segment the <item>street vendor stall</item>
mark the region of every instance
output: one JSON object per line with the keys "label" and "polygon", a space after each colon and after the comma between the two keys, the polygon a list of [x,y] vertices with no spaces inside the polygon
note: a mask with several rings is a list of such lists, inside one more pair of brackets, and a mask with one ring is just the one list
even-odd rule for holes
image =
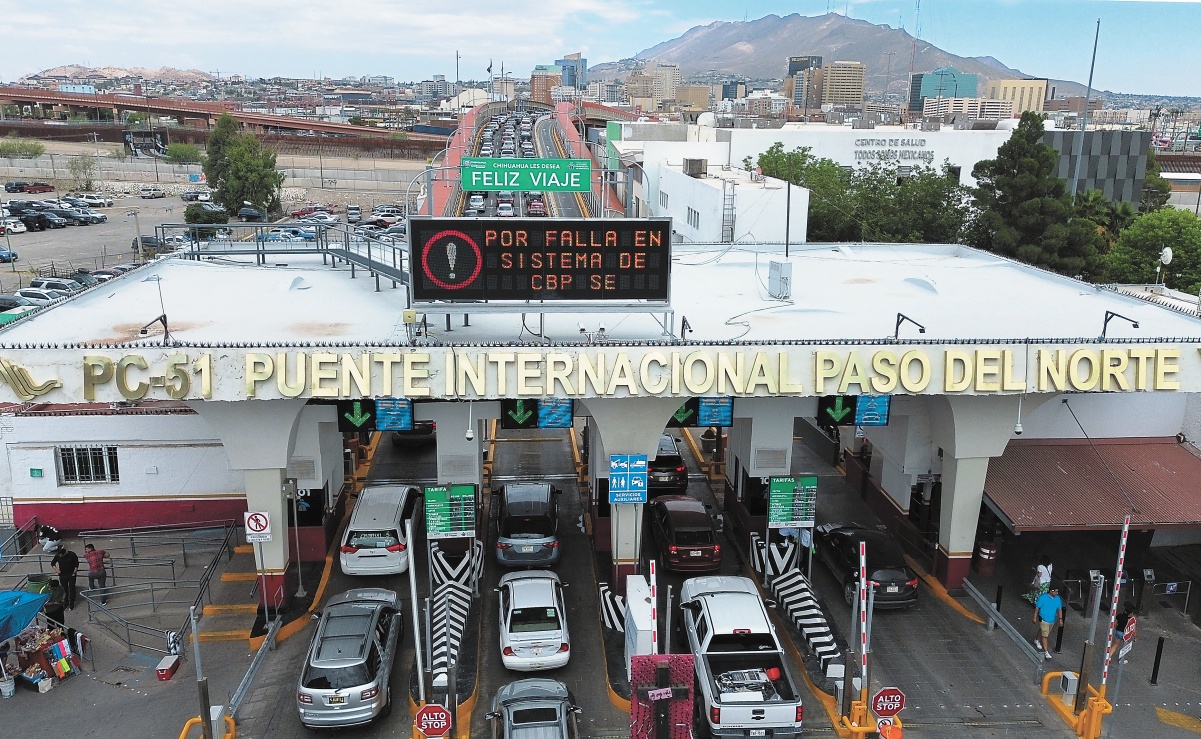
{"label": "street vendor stall", "polygon": [[39,612],[49,598],[49,594],[38,594],[21,591],[0,591],[0,674],[0,695],[11,698],[16,684],[45,693],[60,682],[77,674],[80,669],[79,655],[72,649],[64,628],[51,628],[47,621],[38,619]]}

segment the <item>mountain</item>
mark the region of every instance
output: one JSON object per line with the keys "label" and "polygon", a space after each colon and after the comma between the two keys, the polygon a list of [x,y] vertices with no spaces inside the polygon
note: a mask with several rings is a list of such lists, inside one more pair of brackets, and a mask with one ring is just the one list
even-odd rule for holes
{"label": "mountain", "polygon": [[[642,62],[654,60],[679,64],[684,79],[711,74],[718,76],[740,76],[752,79],[782,79],[787,71],[787,57],[800,55],[821,55],[827,62],[841,60],[858,61],[868,65],[866,86],[869,91],[881,91],[887,83],[892,93],[906,92],[911,58],[914,72],[928,72],[940,67],[949,66],[990,79],[1032,76],[1011,68],[991,57],[963,57],[952,54],[919,39],[914,46],[914,38],[904,30],[832,14],[816,16],[790,15],[784,17],[769,15],[753,21],[731,22],[720,21],[692,28],[679,37],[644,50],[631,59],[599,65],[588,70],[591,78],[599,79],[623,76]],[[1052,80],[1057,96],[1084,95],[1085,87],[1077,83]]]}
{"label": "mountain", "polygon": [[50,78],[63,78],[75,81],[81,81],[91,78],[97,80],[139,78],[149,81],[180,83],[204,82],[214,79],[213,75],[197,70],[181,70],[165,67],[154,70],[138,67],[131,68],[107,67],[94,68],[75,64],[55,67],[24,77],[18,81],[26,81]]}

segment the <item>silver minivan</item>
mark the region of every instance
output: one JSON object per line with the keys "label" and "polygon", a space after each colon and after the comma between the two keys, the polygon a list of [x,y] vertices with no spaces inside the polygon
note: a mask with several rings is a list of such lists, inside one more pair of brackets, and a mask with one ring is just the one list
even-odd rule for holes
{"label": "silver minivan", "polygon": [[363,488],[359,495],[341,543],[340,562],[343,572],[348,575],[388,575],[406,572],[409,562],[408,544],[403,523],[411,517],[418,496],[416,487],[404,485],[373,485]]}
{"label": "silver minivan", "polygon": [[366,724],[381,714],[387,716],[391,709],[391,676],[403,624],[401,601],[396,592],[380,588],[353,589],[330,599],[321,613],[317,628],[307,653],[297,689],[297,706],[301,721],[307,727],[339,727]]}

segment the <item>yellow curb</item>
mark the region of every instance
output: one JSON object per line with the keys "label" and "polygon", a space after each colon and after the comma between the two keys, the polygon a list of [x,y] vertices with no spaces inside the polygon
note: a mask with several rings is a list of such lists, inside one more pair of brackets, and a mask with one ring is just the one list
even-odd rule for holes
{"label": "yellow curb", "polygon": [[224,582],[253,582],[259,578],[259,574],[255,572],[222,572],[220,580]]}
{"label": "yellow curb", "polygon": [[1164,724],[1196,733],[1201,735],[1201,721],[1193,716],[1179,713],[1157,706],[1155,710],[1160,721]]}
{"label": "yellow curb", "polygon": [[232,629],[234,630],[212,631],[202,631],[198,633],[198,639],[203,642],[208,641],[236,641],[250,638],[250,629]]}
{"label": "yellow curb", "polygon": [[253,554],[254,550],[253,545],[249,544],[242,544],[234,547],[234,554]]}
{"label": "yellow curb", "polygon": [[204,606],[202,612],[203,616],[231,615],[232,614],[257,614],[260,604],[253,603],[251,604],[209,604]]}
{"label": "yellow curb", "polygon": [[930,589],[936,597],[965,618],[981,625],[986,624],[986,620],[970,610],[949,594],[944,585],[936,578],[927,572],[912,558],[908,555],[904,555],[907,564],[914,570]]}
{"label": "yellow curb", "polygon": [[[309,624],[311,614],[315,612],[324,595],[332,569],[333,558],[331,545],[330,553],[327,553],[326,560],[322,575],[309,608],[302,614],[295,619],[281,626],[276,635],[276,643],[281,642],[301,631]],[[249,642],[249,648],[253,651],[260,649],[266,638],[265,635],[251,637],[247,635]]]}

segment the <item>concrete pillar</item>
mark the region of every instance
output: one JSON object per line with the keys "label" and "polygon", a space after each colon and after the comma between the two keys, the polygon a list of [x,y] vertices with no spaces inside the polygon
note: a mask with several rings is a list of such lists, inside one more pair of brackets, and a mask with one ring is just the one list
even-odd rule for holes
{"label": "concrete pillar", "polygon": [[287,570],[291,561],[287,530],[287,501],[281,488],[295,440],[297,422],[307,401],[303,399],[285,400],[224,402],[220,401],[192,401],[188,404],[208,422],[222,442],[232,467],[243,471],[246,487],[248,510],[269,512],[273,539],[255,546],[258,564],[266,574],[265,588],[270,606],[286,607],[294,588],[288,586]]}
{"label": "concrete pillar", "polygon": [[[589,436],[593,451],[600,450],[603,456],[590,456],[590,470],[593,478],[608,478],[608,456],[615,454],[646,454],[650,460],[655,457],[659,441],[668,420],[684,401],[678,398],[648,398],[629,397],[580,400],[592,416]],[[637,573],[641,545],[643,504],[624,504],[611,506],[612,577],[616,592],[624,593],[625,576]]]}
{"label": "concrete pillar", "polygon": [[[482,461],[481,446],[484,436],[480,421],[499,417],[500,403],[496,401],[425,403],[416,404],[414,408],[417,420],[434,420],[437,425],[437,480],[439,484],[460,483],[470,483],[480,486],[482,482]],[[466,434],[469,428],[472,432],[472,440],[467,440]]]}
{"label": "concrete pillar", "polygon": [[963,578],[969,574],[989,458],[985,457],[944,459],[942,477],[942,502],[939,529],[939,547],[935,554],[934,575],[949,588],[961,587]]}

